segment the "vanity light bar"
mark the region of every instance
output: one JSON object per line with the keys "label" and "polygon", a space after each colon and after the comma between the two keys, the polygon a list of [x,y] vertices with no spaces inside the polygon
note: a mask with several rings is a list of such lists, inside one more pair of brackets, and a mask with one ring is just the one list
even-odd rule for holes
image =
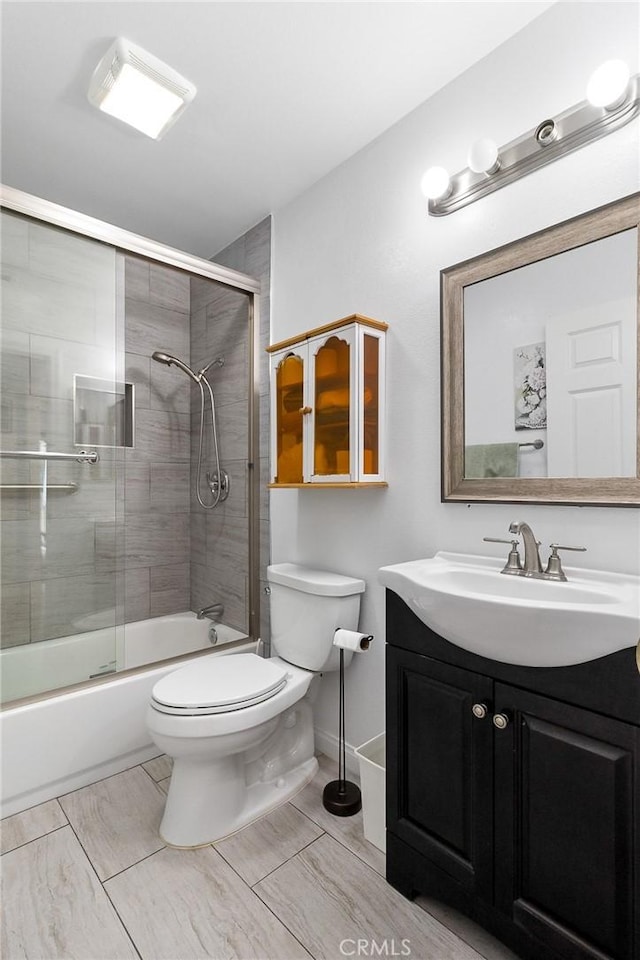
{"label": "vanity light bar", "polygon": [[436,197],[430,196],[428,200],[428,213],[432,216],[448,215],[559,158],[624,126],[640,113],[640,73],[629,79],[625,93],[618,102],[608,106],[595,106],[586,99],[553,118],[544,120],[534,129],[498,149],[496,162],[485,172],[475,172],[468,167],[451,177],[447,189]]}

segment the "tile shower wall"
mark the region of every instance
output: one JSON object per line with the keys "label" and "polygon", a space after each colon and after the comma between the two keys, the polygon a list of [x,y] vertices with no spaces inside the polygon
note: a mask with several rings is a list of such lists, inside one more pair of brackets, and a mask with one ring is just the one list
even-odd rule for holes
{"label": "tile shower wall", "polygon": [[[3,211],[2,216],[2,450],[38,450],[43,442],[50,451],[69,452],[74,450],[73,405],[74,373],[113,381],[124,376],[117,349],[122,330],[117,304],[116,251],[94,241]],[[94,548],[100,526],[116,522],[119,508],[117,493],[120,476],[113,449],[104,451],[98,464],[52,463],[35,460],[1,460],[3,485],[43,484],[77,484],[77,490],[49,490],[44,510],[40,489],[3,489],[1,500],[2,622],[1,645],[12,646],[113,625],[122,611],[117,605],[119,581],[115,569],[104,570]]]}
{"label": "tile shower wall", "polygon": [[152,361],[151,354],[158,349],[185,359],[190,354],[190,277],[181,271],[127,255],[125,259],[125,326],[126,380],[135,385],[135,446],[126,451],[124,466],[124,522],[114,529],[107,525],[97,531],[97,551],[106,567],[126,571],[124,587],[125,622],[188,610],[190,606],[190,535],[189,522],[190,456],[190,380],[180,370]]}
{"label": "tile shower wall", "polygon": [[[212,371],[212,383],[217,405],[221,454],[224,467],[231,475],[231,492],[227,502],[212,511],[203,511],[192,497],[191,530],[191,608],[195,609],[217,600],[224,602],[226,622],[240,629],[247,629],[248,549],[248,447],[247,418],[249,395],[247,371],[250,355],[248,337],[248,300],[246,296],[194,277],[191,289],[191,362],[196,368],[216,356],[225,355],[225,366]],[[266,566],[269,561],[269,533],[267,483],[269,414],[268,409],[269,374],[266,347],[269,342],[270,312],[271,217],[261,222],[212,258],[216,262],[260,279],[262,291],[260,299],[260,348],[257,360],[260,377],[260,568],[261,590],[266,586]],[[197,465],[198,405],[195,401],[192,408],[192,474],[194,478]],[[269,642],[268,603],[261,602],[261,637]]]}

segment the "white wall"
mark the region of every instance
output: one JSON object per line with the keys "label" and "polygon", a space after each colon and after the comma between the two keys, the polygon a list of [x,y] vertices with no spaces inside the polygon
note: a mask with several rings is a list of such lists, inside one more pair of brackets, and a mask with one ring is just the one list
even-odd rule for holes
{"label": "white wall", "polygon": [[[437,163],[455,171],[465,166],[468,144],[484,133],[503,144],[583,99],[586,82],[593,69],[606,58],[621,57],[638,71],[638,9],[633,3],[560,3],[275,215],[272,334],[273,342],[356,311],[388,322],[388,491],[273,491],[271,495],[272,559],[298,561],[364,577],[368,583],[360,623],[377,638],[368,654],[355,658],[347,673],[347,740],[355,746],[384,729],[384,593],[376,578],[380,565],[431,555],[441,549],[484,553],[483,535],[504,536],[512,519],[526,518],[544,544],[557,540],[589,547],[574,563],[620,571],[640,571],[640,514],[633,509],[440,503],[439,270],[638,190],[639,121],[448,217],[428,218],[418,187],[424,168]],[[319,730],[336,732],[337,677],[325,677],[316,708]],[[454,36],[433,42],[456,42]]]}

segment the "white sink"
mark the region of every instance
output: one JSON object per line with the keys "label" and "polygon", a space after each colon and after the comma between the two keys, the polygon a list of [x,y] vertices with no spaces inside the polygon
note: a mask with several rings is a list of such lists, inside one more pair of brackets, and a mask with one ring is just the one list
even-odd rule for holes
{"label": "white sink", "polygon": [[411,561],[381,568],[379,574],[381,583],[399,595],[424,624],[452,643],[475,654],[506,663],[544,667],[569,665],[589,661],[635,645],[640,637],[640,577],[577,568],[565,567],[568,582],[558,582],[501,574],[504,561],[482,556],[439,552],[433,558]]}

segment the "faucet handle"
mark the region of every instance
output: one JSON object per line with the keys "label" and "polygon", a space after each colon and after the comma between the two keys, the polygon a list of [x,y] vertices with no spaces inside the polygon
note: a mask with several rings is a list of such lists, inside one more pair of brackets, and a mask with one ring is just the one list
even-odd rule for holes
{"label": "faucet handle", "polygon": [[518,550],[519,542],[516,538],[508,540],[499,538],[487,537],[483,537],[484,542],[500,543],[509,544],[511,547],[506,564],[501,573],[514,574],[519,574],[522,569],[521,559]]}
{"label": "faucet handle", "polygon": [[586,552],[587,548],[583,546],[576,547],[574,546],[566,546],[558,544],[550,544],[551,551],[545,572],[545,577],[549,579],[555,579],[563,582],[567,580],[561,565],[561,559],[558,554],[558,550],[567,550],[577,552]]}

